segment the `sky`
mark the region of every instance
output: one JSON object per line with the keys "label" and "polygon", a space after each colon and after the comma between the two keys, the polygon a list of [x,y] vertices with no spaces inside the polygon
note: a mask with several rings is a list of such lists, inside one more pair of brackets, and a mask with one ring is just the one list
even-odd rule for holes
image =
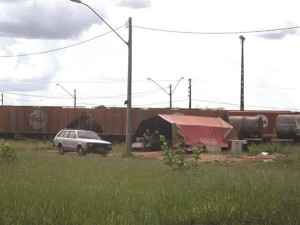
{"label": "sky", "polygon": [[172,108],[189,108],[189,78],[191,81],[191,94],[192,108],[222,108],[237,111],[240,107],[241,59],[241,44],[240,35],[245,36],[244,49],[244,80],[245,110],[283,110],[300,111],[300,102],[297,98],[300,94],[300,23],[299,8],[300,4],[298,0],[207,0],[82,0],[104,19],[122,38],[118,37],[94,12],[84,5],[67,0],[0,0],[0,94],[3,94],[3,105],[26,106],[61,106],[72,107],[74,103],[74,90],[76,90],[76,106],[89,108],[98,106],[115,107],[126,107],[124,103],[127,97],[128,46],[123,42],[128,40],[128,29],[127,22],[130,16],[133,24],[132,41],[132,107],[141,108],[168,108],[170,103],[170,84],[172,95]]}

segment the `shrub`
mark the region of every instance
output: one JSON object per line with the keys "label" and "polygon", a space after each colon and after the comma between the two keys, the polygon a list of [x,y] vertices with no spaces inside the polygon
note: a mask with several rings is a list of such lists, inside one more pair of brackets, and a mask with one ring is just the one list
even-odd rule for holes
{"label": "shrub", "polygon": [[172,170],[177,170],[182,171],[193,168],[197,168],[199,165],[198,160],[199,162],[200,156],[200,155],[203,150],[201,147],[197,147],[194,151],[194,158],[192,162],[188,164],[185,159],[186,159],[185,149],[181,147],[177,147],[177,149],[173,150],[169,147],[165,138],[163,135],[160,135],[160,140],[163,144],[162,143],[161,149],[165,152],[163,153],[164,157],[164,164],[169,166]]}
{"label": "shrub", "polygon": [[17,158],[15,150],[10,144],[6,143],[7,144],[2,144],[0,148],[0,161],[12,162],[16,161]]}

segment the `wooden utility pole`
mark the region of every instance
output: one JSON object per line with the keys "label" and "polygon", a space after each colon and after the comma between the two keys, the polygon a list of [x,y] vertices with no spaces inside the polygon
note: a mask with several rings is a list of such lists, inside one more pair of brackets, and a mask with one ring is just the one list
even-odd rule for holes
{"label": "wooden utility pole", "polygon": [[238,38],[240,38],[242,46],[241,53],[241,88],[240,105],[240,110],[243,111],[244,111],[244,45],[245,37],[243,37],[242,35]]}
{"label": "wooden utility pole", "polygon": [[188,79],[189,85],[188,89],[189,93],[188,95],[189,99],[189,109],[191,109],[191,79]]}

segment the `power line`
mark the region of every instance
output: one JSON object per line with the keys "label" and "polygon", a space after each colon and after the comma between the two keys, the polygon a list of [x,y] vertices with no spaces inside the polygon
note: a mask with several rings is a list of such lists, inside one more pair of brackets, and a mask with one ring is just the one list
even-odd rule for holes
{"label": "power line", "polygon": [[[244,106],[255,108],[264,108],[269,109],[286,110],[295,111],[299,111],[300,109],[292,108],[273,107],[269,106],[265,106],[251,105],[246,105]],[[229,105],[237,107],[239,107],[239,104],[225,102],[213,101],[203,100],[197,99],[193,99],[193,101],[203,102],[216,104]]]}
{"label": "power line", "polygon": [[[286,90],[299,91],[300,89],[300,88],[292,87],[278,87],[268,86],[254,85],[250,85],[252,84],[245,86],[248,88],[254,88],[271,89]],[[236,86],[240,87],[240,84],[238,83],[228,83],[212,81],[202,80],[200,80],[195,79],[192,81],[196,82],[205,83],[209,83],[214,85],[218,84],[216,85],[223,85],[221,86],[228,85]]]}
{"label": "power line", "polygon": [[152,28],[148,27],[138,26],[134,25],[133,27],[140,29],[148,30],[152,31],[163,32],[171,33],[186,34],[206,35],[225,35],[240,34],[259,33],[271,32],[282,31],[286,30],[299,29],[300,27],[300,26],[296,26],[280,28],[270,29],[259,30],[241,31],[236,31],[218,32],[206,32],[188,31],[170,30],[166,29]]}
{"label": "power line", "polygon": [[[228,35],[237,34],[258,33],[273,32],[286,30],[299,29],[300,27],[300,26],[296,26],[280,28],[270,29],[258,30],[242,31],[238,31],[218,32],[207,32],[187,31],[171,30],[155,28],[133,25],[133,27],[146,30],[171,33],[188,34],[209,35]],[[17,57],[21,57],[37,55],[49,53],[69,48],[80,45],[85,43],[96,39],[113,32],[114,31],[109,31],[107,32],[97,36],[77,43],[70,45],[54,49],[39,52],[33,53],[29,53],[14,55],[0,55],[0,57],[5,58]],[[127,25],[123,25],[113,30],[118,30],[126,26]]]}
{"label": "power line", "polygon": [[[53,52],[58,51],[69,48],[83,44],[96,39],[113,32],[114,31],[109,31],[107,32],[97,36],[80,42],[70,45],[54,49],[50,50],[43,51],[34,53],[29,53],[14,55],[0,55],[0,57],[4,58],[17,57],[31,56],[36,55],[44,54]],[[126,26],[126,24],[115,29],[116,30],[120,29]]]}
{"label": "power line", "polygon": [[[169,104],[169,102],[161,102],[159,103],[153,103],[143,104],[142,105],[140,104],[134,106],[139,106],[143,107],[147,106],[156,105]],[[172,102],[179,102],[186,101],[189,99],[183,99],[179,100],[175,100]]]}

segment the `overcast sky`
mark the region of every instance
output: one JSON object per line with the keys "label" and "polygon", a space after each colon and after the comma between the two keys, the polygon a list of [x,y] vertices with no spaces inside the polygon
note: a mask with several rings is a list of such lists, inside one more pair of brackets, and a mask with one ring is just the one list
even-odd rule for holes
{"label": "overcast sky", "polygon": [[[268,109],[283,109],[300,111],[300,102],[297,98],[300,94],[300,31],[299,0],[213,0],[207,1],[191,0],[83,0],[91,7],[115,29],[124,40],[128,41],[128,29],[126,25],[128,18],[132,16],[133,28],[133,46],[132,107],[169,107],[169,86],[172,85],[172,107],[188,108],[189,104],[188,97],[188,79],[192,80],[192,108],[221,108],[237,110],[240,106],[241,48],[240,34],[246,38],[244,45],[245,75],[245,109],[253,110]],[[115,33],[108,33],[111,29],[104,23],[86,6],[66,0],[0,0],[0,91],[4,97],[4,105],[69,106],[73,106],[74,89],[77,89],[77,106],[94,107],[99,105],[123,107],[127,96],[128,48]],[[294,29],[279,30],[264,32],[253,32],[292,27],[299,27]],[[147,80],[149,77],[157,83]],[[185,78],[177,83],[181,77]]]}

